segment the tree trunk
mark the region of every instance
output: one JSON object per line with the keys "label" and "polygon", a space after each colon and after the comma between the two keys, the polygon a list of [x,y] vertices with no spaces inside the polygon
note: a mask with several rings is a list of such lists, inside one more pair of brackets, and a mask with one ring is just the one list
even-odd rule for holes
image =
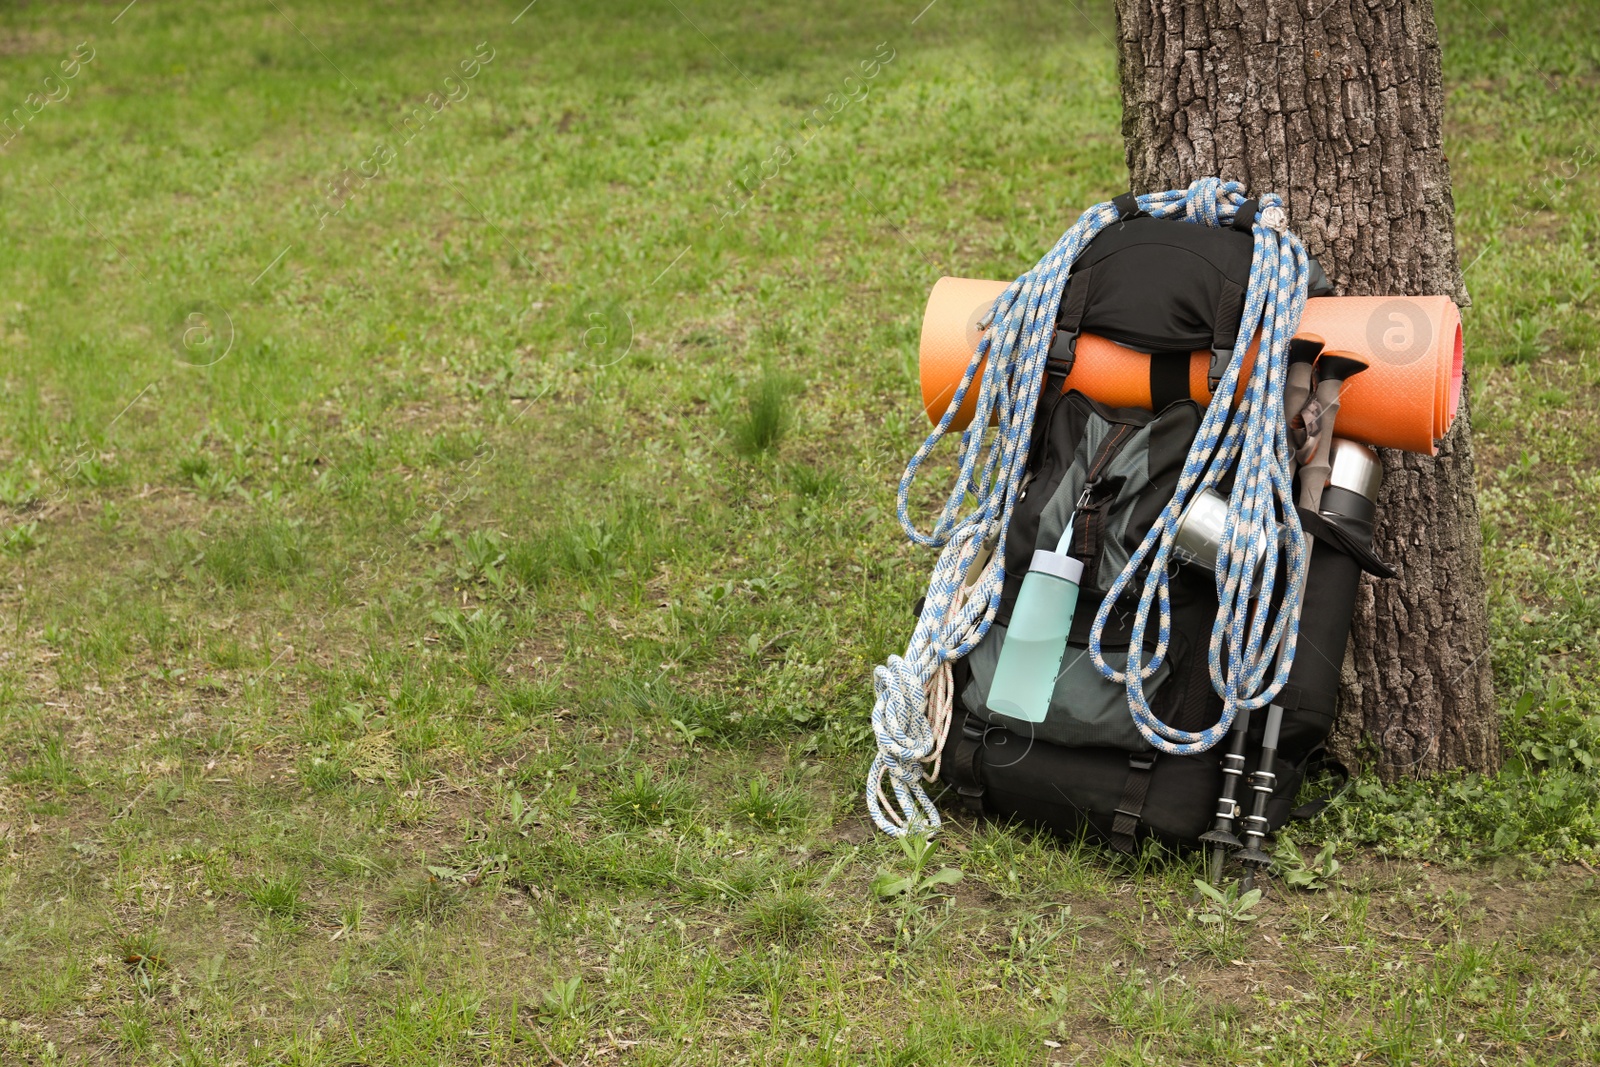
{"label": "tree trunk", "polygon": [[[1284,196],[1293,228],[1343,295],[1450,293],[1463,306],[1466,296],[1454,240],[1452,195],[1441,135],[1443,92],[1438,37],[1429,0],[1229,0],[1116,0],[1125,150],[1134,191],[1181,188],[1208,174],[1242,181],[1253,194],[1275,191]],[[1345,673],[1334,746],[1387,779],[1455,767],[1492,771],[1501,757],[1488,650],[1488,626],[1469,418],[1466,400],[1437,458],[1383,449],[1385,473],[1375,548],[1401,575],[1386,582],[1364,577]]]}

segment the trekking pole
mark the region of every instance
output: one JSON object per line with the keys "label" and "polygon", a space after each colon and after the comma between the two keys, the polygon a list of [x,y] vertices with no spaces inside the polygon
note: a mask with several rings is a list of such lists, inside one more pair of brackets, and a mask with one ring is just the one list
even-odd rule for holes
{"label": "trekking pole", "polygon": [[1324,340],[1314,335],[1296,335],[1290,342],[1288,366],[1286,372],[1284,392],[1285,423],[1287,427],[1291,446],[1290,475],[1292,479],[1299,452],[1305,443],[1306,431],[1300,416],[1311,394],[1313,382],[1313,364],[1324,347]]}
{"label": "trekking pole", "polygon": [[1345,381],[1368,368],[1367,360],[1351,352],[1325,352],[1318,357],[1315,367],[1316,381],[1315,393],[1305,410],[1305,424],[1308,435],[1316,443],[1310,458],[1303,466],[1298,505],[1307,510],[1318,513],[1330,469],[1334,426],[1340,403],[1340,395]]}
{"label": "trekking pole", "polygon": [[[1214,883],[1220,880],[1224,860],[1228,851],[1239,848],[1241,843],[1232,830],[1242,810],[1237,798],[1239,783],[1243,776],[1246,742],[1250,718],[1249,708],[1237,711],[1227,737],[1228,750],[1221,763],[1222,785],[1211,829],[1198,839],[1210,847],[1209,880]],[[1183,512],[1174,541],[1174,552],[1179,560],[1202,567],[1215,575],[1221,555],[1221,539],[1227,524],[1227,504],[1218,493],[1208,488],[1197,494]]]}
{"label": "trekking pole", "polygon": [[[1316,387],[1314,396],[1301,415],[1311,456],[1300,471],[1299,506],[1311,512],[1318,511],[1329,471],[1334,426],[1343,382],[1368,368],[1367,362],[1359,356],[1344,352],[1325,352],[1315,361]],[[1251,814],[1244,819],[1244,846],[1235,856],[1245,868],[1240,887],[1246,892],[1252,888],[1256,871],[1269,869],[1274,861],[1262,848],[1270,826],[1267,809],[1277,784],[1274,770],[1283,716],[1282,705],[1275,701],[1269,705],[1258,766],[1250,781],[1254,796]],[[1308,535],[1307,552],[1315,552],[1314,544]],[[1283,658],[1284,646],[1279,646],[1278,659]]]}
{"label": "trekking pole", "polygon": [[1232,830],[1242,809],[1237,797],[1238,787],[1244,773],[1246,744],[1250,715],[1249,708],[1244,708],[1237,712],[1229,734],[1229,748],[1222,761],[1221,772],[1224,777],[1212,828],[1200,837],[1200,841],[1210,846],[1208,881],[1214,885],[1220,881],[1226,856],[1229,851],[1239,849],[1242,844]]}
{"label": "trekking pole", "polygon": [[[1245,754],[1250,718],[1249,709],[1242,709],[1237,714],[1228,737],[1228,750],[1221,761],[1222,786],[1212,827],[1198,839],[1210,847],[1209,880],[1213,885],[1220,881],[1227,852],[1242,848],[1242,843],[1233,831],[1242,811],[1238,796],[1239,786],[1244,776]],[[1310,396],[1313,382],[1313,364],[1324,347],[1324,339],[1312,333],[1291,338],[1284,393],[1284,421],[1291,435],[1291,479],[1293,475],[1293,453],[1304,441],[1303,423],[1298,430],[1300,440],[1295,440],[1294,424]]]}

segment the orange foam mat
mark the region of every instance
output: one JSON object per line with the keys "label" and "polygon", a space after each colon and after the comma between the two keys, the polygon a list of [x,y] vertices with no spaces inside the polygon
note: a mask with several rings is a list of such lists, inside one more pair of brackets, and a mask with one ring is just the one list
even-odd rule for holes
{"label": "orange foam mat", "polygon": [[[1348,381],[1341,396],[1338,435],[1370,444],[1432,454],[1456,415],[1462,383],[1462,348],[1459,310],[1447,296],[1391,297],[1318,297],[1307,301],[1298,332],[1322,337],[1326,349],[1351,352],[1368,359],[1370,369]],[[927,303],[920,341],[920,376],[925,410],[934,424],[943,416],[981,337],[978,325],[1008,282],[944,277],[936,283]],[[1064,385],[1112,407],[1151,407],[1151,356],[1086,333],[1079,338],[1074,366]],[[1210,352],[1193,352],[1189,362],[1190,396],[1203,403],[1211,399],[1207,380]],[[977,393],[975,382],[954,421],[954,428],[963,428],[971,422]],[[1241,394],[1255,352],[1253,347],[1240,386]]]}

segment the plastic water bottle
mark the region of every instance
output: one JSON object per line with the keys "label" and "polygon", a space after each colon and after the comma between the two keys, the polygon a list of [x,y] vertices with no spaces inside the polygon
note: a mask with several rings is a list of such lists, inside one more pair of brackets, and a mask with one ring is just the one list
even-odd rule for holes
{"label": "plastic water bottle", "polygon": [[1036,550],[1018,595],[1007,630],[988,697],[988,708],[993,712],[1024,721],[1041,722],[1046,718],[1075,612],[1084,564],[1062,551],[1069,546],[1073,531],[1070,522],[1055,551]]}

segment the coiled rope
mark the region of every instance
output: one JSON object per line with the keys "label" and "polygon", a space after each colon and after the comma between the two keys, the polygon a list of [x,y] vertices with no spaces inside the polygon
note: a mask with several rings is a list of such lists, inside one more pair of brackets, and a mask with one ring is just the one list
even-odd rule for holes
{"label": "coiled rope", "polygon": [[[1282,401],[1289,347],[1304,307],[1309,276],[1308,258],[1298,238],[1288,231],[1280,197],[1262,196],[1260,220],[1253,225],[1254,249],[1250,277],[1235,351],[1205,413],[1175,493],[1109,590],[1096,615],[1089,642],[1091,658],[1104,678],[1127,685],[1129,708],[1139,732],[1156,750],[1179,756],[1205,751],[1223,739],[1239,710],[1264,707],[1276,697],[1293,666],[1308,550],[1293,501],[1291,456]],[[1216,579],[1219,605],[1208,648],[1210,678],[1224,706],[1218,723],[1198,733],[1177,729],[1160,721],[1151,710],[1142,687],[1165,659],[1170,634],[1169,563],[1182,511],[1194,493],[1217,485],[1232,469],[1235,475],[1221,541]],[[1115,601],[1136,580],[1147,557],[1149,562],[1134,619],[1126,671],[1117,671],[1102,658],[1101,635]],[[1207,225],[1229,225],[1243,195],[1238,183],[1218,184],[1217,212],[1204,218]],[[1244,358],[1259,328],[1261,345],[1240,404],[1229,413]],[[1279,610],[1270,611],[1280,552],[1287,552],[1287,583]],[[1160,605],[1157,644],[1148,662],[1144,662],[1144,636],[1153,604]],[[1285,545],[1279,546],[1278,523],[1282,521]]]}
{"label": "coiled rope", "polygon": [[[1263,707],[1279,691],[1292,664],[1307,551],[1292,503],[1281,401],[1288,346],[1304,305],[1308,262],[1302,246],[1282,224],[1282,199],[1269,194],[1253,227],[1255,249],[1238,344],[1207,409],[1175,494],[1096,613],[1091,653],[1102,675],[1127,685],[1130,709],[1141,733],[1162,752],[1201,752],[1223,737],[1240,707]],[[867,803],[876,826],[892,836],[937,830],[941,820],[924,787],[950,724],[950,663],[971,651],[992,624],[1002,592],[1007,531],[1024,472],[1056,316],[1072,264],[1097,233],[1120,217],[1110,202],[1086,210],[1035,267],[1015,280],[995,301],[982,338],[939,424],[911,458],[899,484],[897,508],[902,527],[914,542],[941,549],[908,650],[874,669],[875,701],[872,720],[878,750],[869,772]],[[1217,483],[1238,462],[1221,551],[1227,570],[1218,576],[1220,608],[1208,651],[1213,685],[1225,701],[1222,720],[1198,734],[1171,728],[1153,715],[1142,689],[1166,656],[1170,627],[1167,569],[1178,518],[1192,493]],[[956,478],[931,531],[921,534],[910,519],[910,490],[923,463],[946,435],[981,367],[983,374],[971,423],[959,440]],[[1182,190],[1140,195],[1137,205],[1151,215],[1213,226],[1230,224],[1244,198],[1242,185],[1207,177]],[[1113,670],[1100,653],[1100,636],[1112,605],[1149,559],[1126,672]],[[1280,512],[1287,532],[1288,587],[1269,633],[1266,611],[1252,611],[1252,603],[1271,604],[1279,546],[1271,535]],[[1256,358],[1243,403],[1229,408],[1256,327],[1262,329],[1264,358]],[[1150,609],[1159,606],[1158,645],[1145,663],[1143,637]],[[1261,681],[1281,645],[1277,673],[1264,690]],[[992,547],[992,556],[968,582],[976,561]]]}

